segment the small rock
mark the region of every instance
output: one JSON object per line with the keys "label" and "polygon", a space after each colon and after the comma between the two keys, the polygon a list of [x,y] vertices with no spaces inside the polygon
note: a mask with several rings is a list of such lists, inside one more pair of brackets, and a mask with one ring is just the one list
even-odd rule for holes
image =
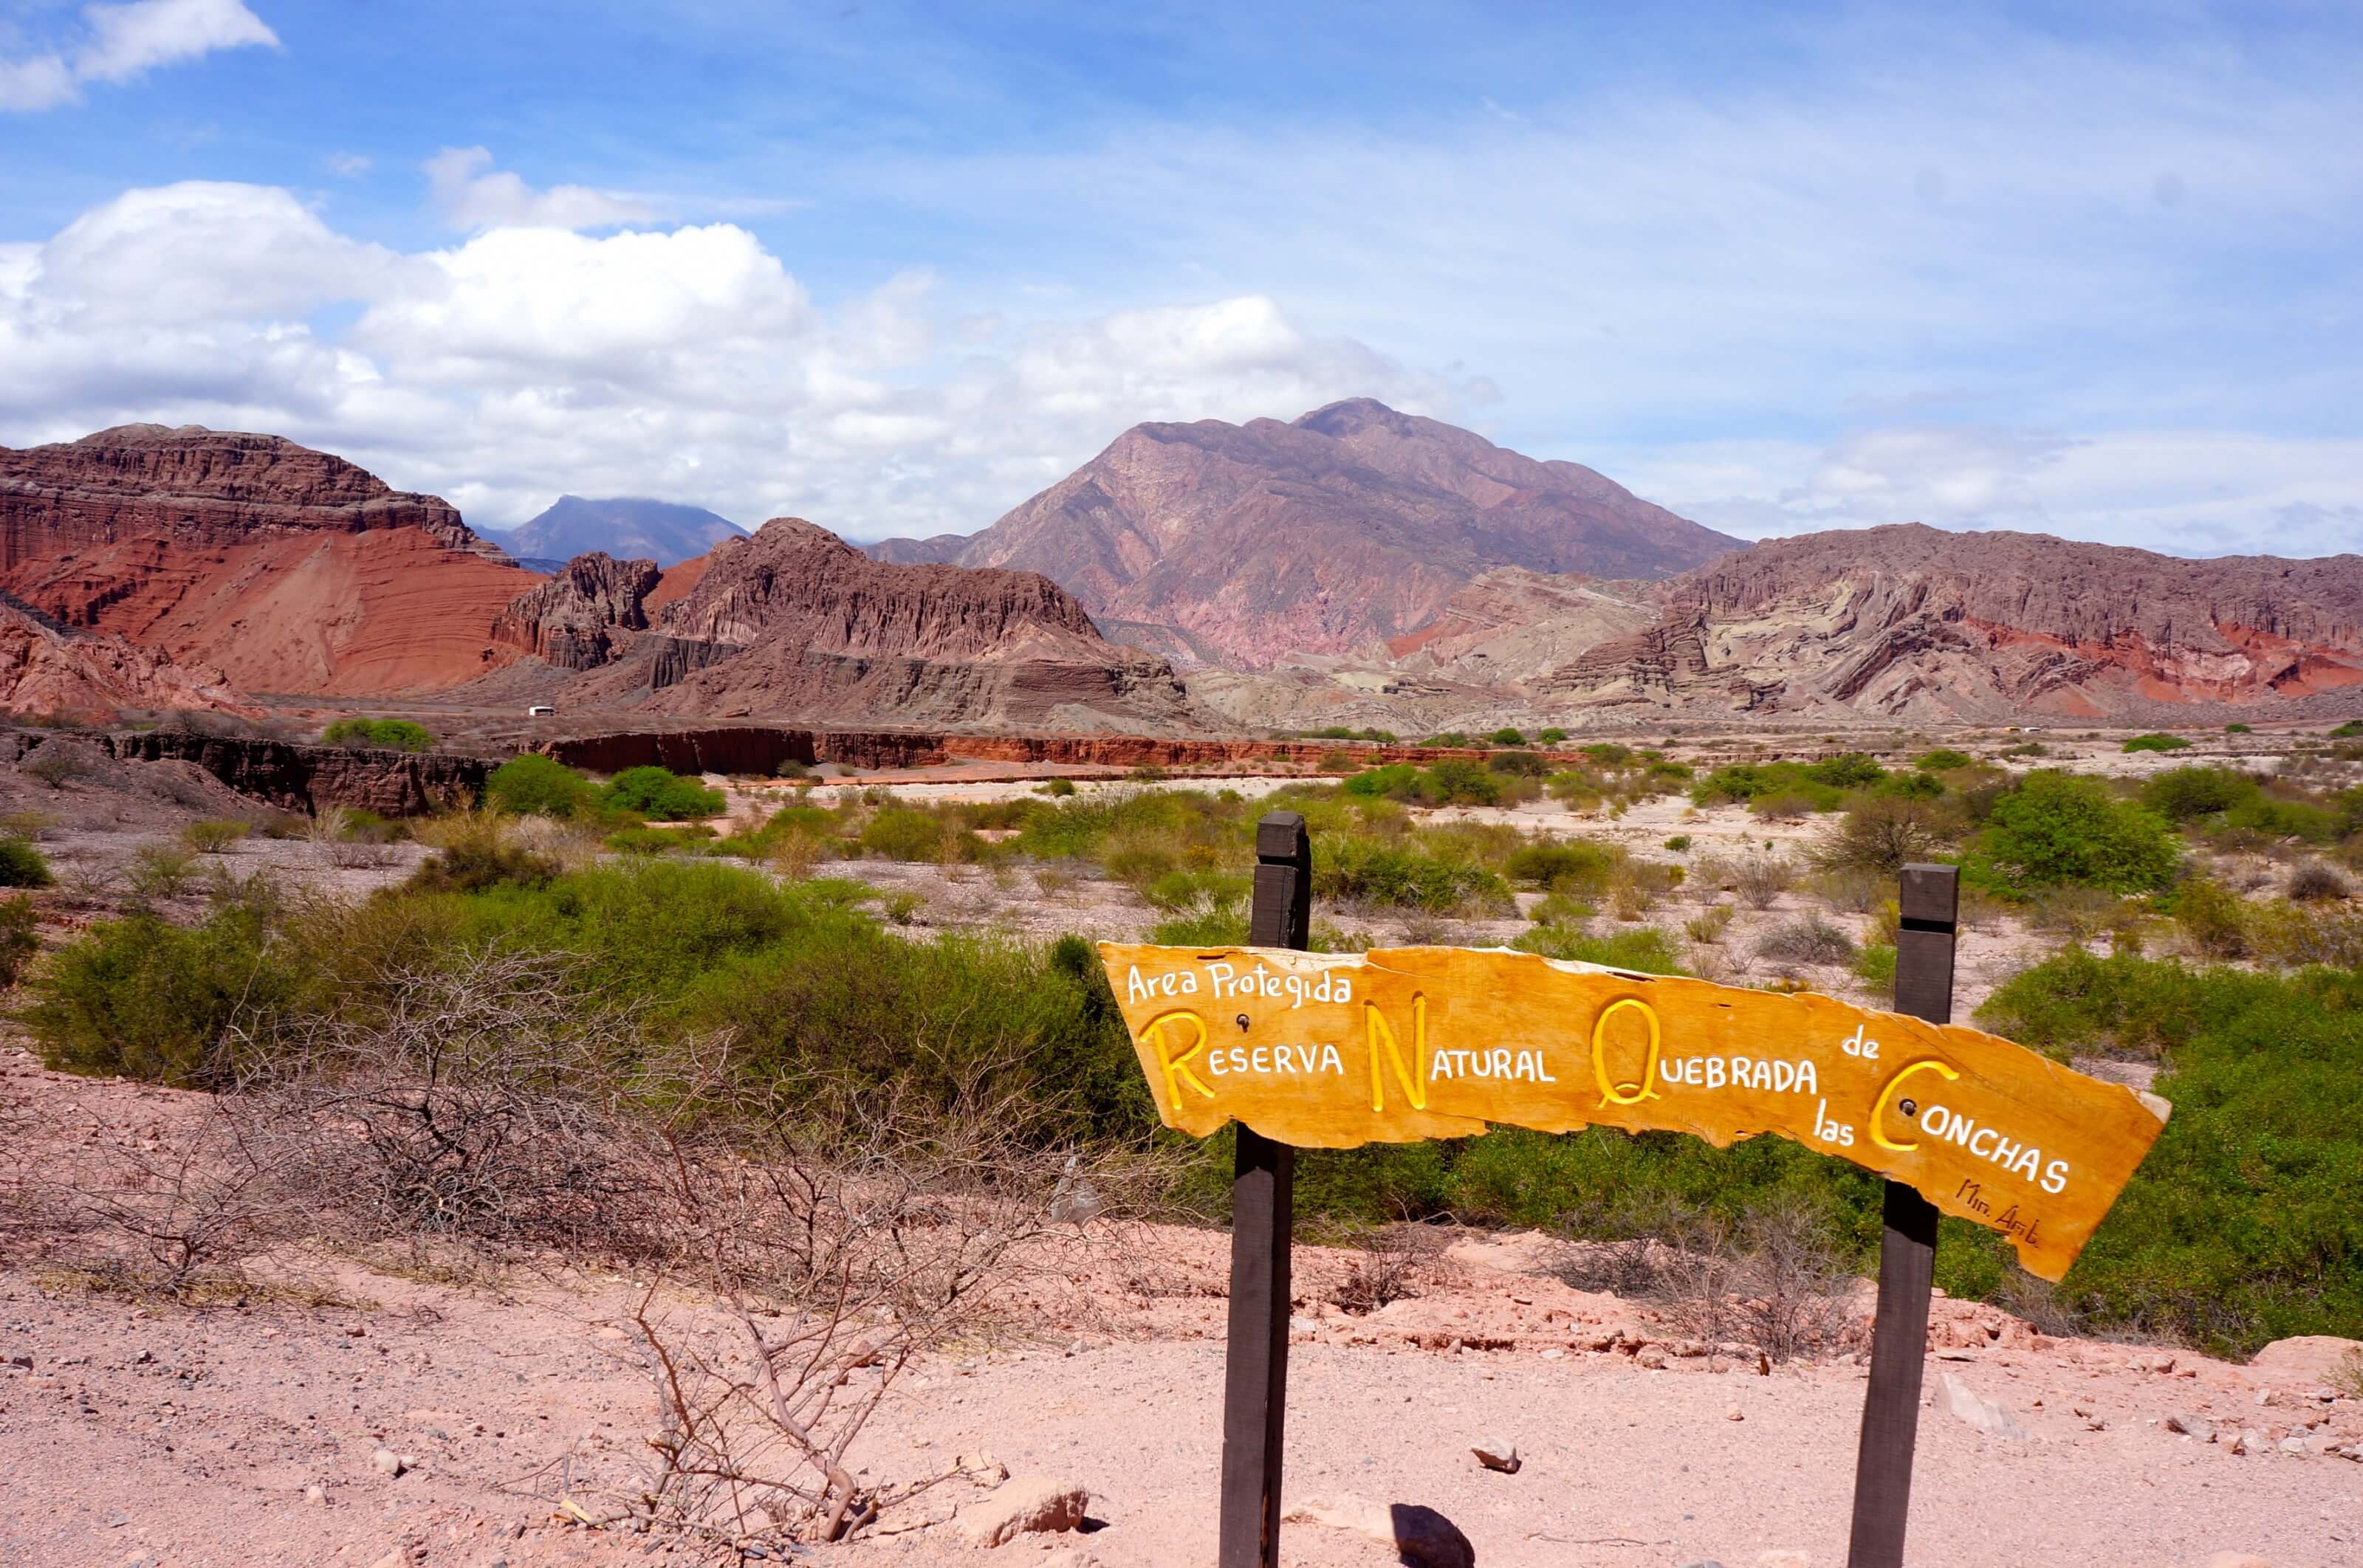
{"label": "small rock", "polygon": [[1642,1367],[1653,1370],[1664,1370],[1669,1364],[1667,1353],[1660,1347],[1650,1346],[1643,1349],[1636,1353],[1635,1360]]}
{"label": "small rock", "polygon": [[2192,1437],[2202,1442],[2213,1441],[2215,1434],[2214,1424],[2202,1417],[2187,1413],[2175,1413],[2168,1416],[2163,1423],[2169,1430]]}
{"label": "small rock", "polygon": [[1300,1316],[1292,1316],[1289,1320],[1289,1328],[1292,1333],[1311,1334],[1318,1331],[1320,1324],[1315,1320]]}
{"label": "small rock", "polygon": [[2269,1388],[2258,1390],[2253,1402],[2257,1407],[2267,1408],[2274,1406],[2277,1402],[2275,1391]]}
{"label": "small rock", "polygon": [[1727,1406],[1725,1414],[1725,1419],[1736,1422],[1745,1420],[1745,1416],[1741,1407],[1735,1403]]}
{"label": "small rock", "polygon": [[2280,1452],[2302,1455],[2309,1452],[2309,1445],[2302,1437],[2290,1436],[2281,1440],[2278,1446]]}
{"label": "small rock", "polygon": [[984,1497],[964,1506],[961,1533],[970,1545],[984,1548],[996,1547],[1022,1534],[1071,1530],[1082,1525],[1090,1498],[1086,1487],[1037,1475],[1013,1480]]}
{"label": "small rock", "polygon": [[315,1504],[324,1504],[326,1499],[326,1492],[323,1486],[316,1482],[307,1485],[305,1489],[304,1495],[306,1501]]}
{"label": "small rock", "polygon": [[987,1486],[995,1486],[1007,1480],[1010,1474],[1007,1467],[987,1450],[958,1455],[955,1466],[971,1479]]}
{"label": "small rock", "polygon": [[1418,1505],[1380,1505],[1348,1493],[1332,1503],[1311,1502],[1291,1510],[1285,1519],[1355,1531],[1381,1545],[1393,1549],[1402,1562],[1416,1568],[1475,1568],[1474,1547],[1451,1521],[1435,1509]]}
{"label": "small rock", "polygon": [[1561,1349],[1554,1347],[1543,1350],[1540,1353],[1540,1359],[1554,1361],[1563,1359],[1566,1353]]}
{"label": "small rock", "polygon": [[1987,1433],[1999,1437],[2023,1440],[2026,1433],[2005,1406],[1980,1397],[1950,1373],[1940,1374],[1940,1383],[1945,1405],[1951,1414]]}
{"label": "small rock", "polygon": [[403,1457],[387,1448],[381,1447],[375,1450],[372,1457],[372,1467],[375,1472],[392,1477],[399,1477],[406,1469]]}
{"label": "small rock", "polygon": [[1470,1451],[1482,1467],[1505,1474],[1515,1474],[1522,1467],[1522,1459],[1514,1443],[1503,1441],[1498,1438],[1475,1444]]}

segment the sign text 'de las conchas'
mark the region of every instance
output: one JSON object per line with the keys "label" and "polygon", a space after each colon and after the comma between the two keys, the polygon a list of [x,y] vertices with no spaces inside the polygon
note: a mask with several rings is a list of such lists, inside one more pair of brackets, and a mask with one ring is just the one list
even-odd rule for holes
{"label": "sign text 'de las conchas'", "polygon": [[2161,1130],[2166,1102],[2069,1071],[2014,1043],[1975,1030],[1864,1010],[1814,994],[1782,995],[1567,963],[1507,951],[1416,946],[1337,956],[1275,949],[1202,949],[1103,944],[1100,950],[1164,1122],[1201,1137],[1237,1119],[1265,1136],[1297,1146],[1337,1147],[1480,1133],[1492,1122],[1556,1132],[1592,1124],[1690,1132],[1718,1145],[1772,1132],[1917,1188],[1940,1209],[2008,1234],[2028,1270],[2056,1281],[2065,1273]]}

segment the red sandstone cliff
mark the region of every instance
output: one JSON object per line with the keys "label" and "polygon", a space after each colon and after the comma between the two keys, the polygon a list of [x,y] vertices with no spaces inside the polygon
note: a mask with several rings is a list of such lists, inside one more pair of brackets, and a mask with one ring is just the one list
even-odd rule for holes
{"label": "red sandstone cliff", "polygon": [[135,646],[118,636],[67,629],[17,604],[0,602],[0,711],[19,717],[61,718],[104,723],[125,711],[205,711],[257,714],[217,669],[178,664],[155,650]]}
{"label": "red sandstone cliff", "polygon": [[882,560],[935,559],[1037,569],[1071,591],[1112,635],[1188,661],[1262,669],[1296,652],[1336,656],[1415,633],[1438,618],[1455,592],[1492,567],[1654,580],[1695,567],[1741,544],[1641,500],[1592,470],[1571,463],[1536,461],[1441,422],[1403,414],[1367,399],[1335,403],[1292,422],[1146,424],[1130,429],[1091,462],[970,539],[887,540],[870,548]]}
{"label": "red sandstone cliff", "polygon": [[2193,559],[2004,531],[1954,534],[1911,525],[1770,540],[1662,586],[1664,613],[1653,628],[1592,647],[1550,676],[1545,689],[1559,701],[1771,712],[1840,710],[1929,719],[1994,720],[2029,712],[2077,717],[2142,716],[2166,707],[2290,702],[2363,685],[2363,557],[2292,560],[2260,556]]}
{"label": "red sandstone cliff", "polygon": [[185,662],[217,666],[246,690],[360,694],[447,687],[472,679],[515,657],[486,635],[494,614],[537,580],[465,528],[457,511],[437,497],[396,491],[355,465],[275,436],[215,432],[196,426],[125,425],[70,443],[0,452],[0,587],[67,624],[111,632]]}

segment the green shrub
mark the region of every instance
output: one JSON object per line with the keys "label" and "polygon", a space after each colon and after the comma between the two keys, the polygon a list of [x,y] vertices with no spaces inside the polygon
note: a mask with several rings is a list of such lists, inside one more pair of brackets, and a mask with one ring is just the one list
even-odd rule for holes
{"label": "green shrub", "polygon": [[1579,748],[1581,754],[1596,764],[1606,767],[1621,766],[1634,756],[1631,748],[1621,744],[1610,742],[1600,742],[1586,745]]}
{"label": "green shrub", "polygon": [[15,986],[39,950],[38,913],[30,898],[20,894],[0,901],[0,988]]}
{"label": "green shrub", "polygon": [[1418,744],[1427,747],[1463,749],[1471,747],[1474,743],[1471,736],[1462,732],[1443,732],[1429,736]]}
{"label": "green shrub", "polygon": [[2363,720],[2351,720],[2343,723],[2326,733],[2331,738],[2346,739],[2363,737]]}
{"label": "green shrub", "polygon": [[171,845],[147,845],[136,851],[126,877],[132,892],[142,898],[171,898],[179,895],[195,877],[198,859],[193,852]]}
{"label": "green shrub", "polygon": [[2214,1353],[2246,1354],[2269,1340],[2302,1334],[2357,1335],[2363,1328],[2363,1208],[2353,1200],[2363,1176],[2363,975],[2320,970],[2282,977],[2070,952],[2018,976],[1979,1010],[1980,1023],[2025,1041],[2033,1033],[2058,1050],[2138,1049],[2167,1057],[2155,1088],[2176,1107],[2158,1142],[2060,1288],[2064,1298],[2092,1318],[2194,1342]]}
{"label": "green shrub", "polygon": [[1488,758],[1487,767],[1492,772],[1516,777],[1543,778],[1550,772],[1550,767],[1546,758],[1532,751],[1514,750],[1496,753]]}
{"label": "green shrub", "polygon": [[496,819],[464,821],[445,830],[441,847],[416,868],[409,885],[425,891],[475,892],[504,887],[536,889],[546,886],[560,873],[558,862],[514,842]]}
{"label": "green shrub", "polygon": [[1436,857],[1409,849],[1351,837],[1333,840],[1315,839],[1315,891],[1319,897],[1374,906],[1407,908],[1445,914],[1466,907],[1500,908],[1511,903],[1506,885],[1492,871],[1466,862]]}
{"label": "green shrub", "polygon": [[1868,990],[1880,997],[1892,999],[1894,991],[1897,963],[1897,948],[1890,943],[1867,943],[1858,950],[1854,961],[1854,972]]}
{"label": "green shrub", "polygon": [[1525,738],[1520,730],[1514,727],[1504,727],[1495,731],[1488,737],[1492,744],[1498,746],[1524,746],[1526,743]]}
{"label": "green shrub", "polygon": [[1555,745],[1568,739],[1568,732],[1559,727],[1552,726],[1540,730],[1536,738],[1542,745]]}
{"label": "green shrub", "polygon": [[599,803],[605,809],[633,812],[655,821],[682,821],[717,816],[726,807],[723,794],[691,778],[682,778],[654,765],[625,769],[615,776],[599,794]]}
{"label": "green shrub", "polygon": [[585,813],[594,804],[598,791],[582,774],[544,755],[527,752],[502,765],[489,775],[484,790],[486,805],[518,815],[535,814],[563,819]]}
{"label": "green shrub", "polygon": [[324,745],[420,752],[430,749],[436,737],[421,725],[407,720],[349,717],[334,721],[324,729],[321,738]]}
{"label": "green shrub", "polygon": [[1947,851],[1966,826],[1957,807],[1925,800],[1874,795],[1847,811],[1840,821],[1823,834],[1810,851],[1813,861],[1823,869],[1892,878],[1906,864],[1933,860]]}
{"label": "green shrub", "polygon": [[206,819],[191,823],[183,827],[182,843],[190,850],[199,853],[219,854],[248,834],[250,825],[239,820]]}
{"label": "green shrub", "polygon": [[1596,895],[1605,889],[1610,874],[1626,859],[1621,847],[1581,839],[1526,845],[1510,853],[1504,868],[1512,879],[1559,891]]}
{"label": "green shrub", "polygon": [[1590,935],[1563,926],[1539,927],[1523,933],[1513,942],[1513,947],[1551,958],[1589,963],[1653,974],[1678,975],[1686,972],[1680,966],[1677,943],[1668,933],[1652,926],[1625,926],[1603,935]]}
{"label": "green shrub", "polygon": [[1915,767],[1924,772],[1937,773],[1971,767],[1975,760],[1965,753],[1950,748],[1937,748],[1925,753],[1916,759]]}
{"label": "green shrub", "polygon": [[1059,799],[1073,797],[1078,791],[1072,780],[1061,778],[1054,778],[1037,786],[1036,792],[1046,797]]}
{"label": "green shrub", "polygon": [[947,859],[946,827],[937,818],[925,812],[899,806],[891,806],[881,809],[863,827],[858,841],[862,850],[892,861],[934,863]]}
{"label": "green shrub", "polygon": [[2246,723],[2235,722],[2224,725],[2224,733],[2228,734],[2245,734],[2253,733],[2252,727]]}
{"label": "green shrub", "polygon": [[643,826],[621,829],[607,835],[604,841],[605,848],[620,853],[640,855],[665,853],[688,849],[702,849],[713,845],[716,838],[715,831],[704,823],[660,828]]}
{"label": "green shrub", "polygon": [[2164,819],[2145,808],[2117,801],[2102,782],[2054,768],[2029,772],[1995,799],[1984,828],[1976,835],[1963,862],[1965,878],[1989,891],[2022,897],[2036,889],[2080,884],[2118,893],[2157,890],[2169,883],[2177,866],[2177,845]]}
{"label": "green shrub", "polygon": [[1691,835],[1685,834],[1676,834],[1663,841],[1663,847],[1671,852],[1678,853],[1685,853],[1692,847],[1692,842]]}
{"label": "green shrub", "polygon": [[2166,770],[2153,776],[2141,787],[2142,802],[2172,823],[2182,823],[2197,818],[2228,812],[2260,796],[2258,783],[2237,771],[2224,767],[2191,766]]}
{"label": "green shrub", "polygon": [[26,987],[32,1002],[20,1015],[47,1066],[90,1076],[120,1076],[187,1088],[223,1088],[234,1075],[227,1035],[232,1024],[262,1017],[291,994],[294,979],[271,942],[264,916],[250,907],[226,906],[194,927],[178,927],[147,912],[98,922],[35,968]]}
{"label": "green shrub", "polygon": [[22,836],[0,836],[0,887],[21,889],[45,888],[53,885],[55,878],[44,856],[31,840]]}
{"label": "green shrub", "polygon": [[2122,751],[2128,753],[2149,752],[2168,752],[2190,748],[2192,743],[2184,737],[2162,733],[2151,733],[2130,738],[2123,744]]}

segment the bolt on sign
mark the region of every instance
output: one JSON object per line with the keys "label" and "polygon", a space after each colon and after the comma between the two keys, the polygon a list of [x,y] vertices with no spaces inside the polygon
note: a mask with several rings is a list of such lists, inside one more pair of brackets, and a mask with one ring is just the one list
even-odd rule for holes
{"label": "bolt on sign", "polygon": [[1969,1028],[1862,1009],[1814,994],[1782,995],[1500,951],[1415,946],[1335,956],[1272,948],[1198,949],[1103,943],[1099,949],[1165,1124],[1201,1137],[1235,1120],[1285,1144],[1334,1148],[1481,1133],[1493,1122],[1553,1132],[1596,1125],[1690,1132],[1719,1146],[1773,1132],[1914,1187],[1939,1209],[2008,1235],[2028,1271],[2055,1281],[2063,1276],[2164,1126],[2167,1101],[2076,1073],[2009,1041]]}

